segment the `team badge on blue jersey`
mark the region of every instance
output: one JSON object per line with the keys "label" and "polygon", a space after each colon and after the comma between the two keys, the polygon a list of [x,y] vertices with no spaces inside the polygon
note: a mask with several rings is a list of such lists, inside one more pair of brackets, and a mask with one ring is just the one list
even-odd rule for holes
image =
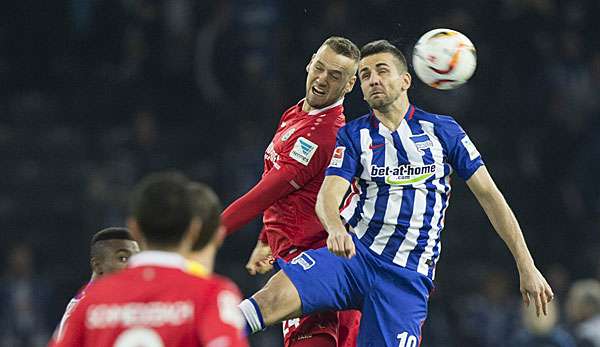
{"label": "team badge on blue jersey", "polygon": [[424,154],[423,150],[430,148],[433,146],[433,142],[432,142],[427,134],[424,133],[415,135],[409,137],[414,143],[418,151],[422,154]]}
{"label": "team badge on blue jersey", "polygon": [[316,263],[314,259],[309,255],[304,252],[294,258],[290,263],[300,265],[305,271],[309,269],[315,265]]}

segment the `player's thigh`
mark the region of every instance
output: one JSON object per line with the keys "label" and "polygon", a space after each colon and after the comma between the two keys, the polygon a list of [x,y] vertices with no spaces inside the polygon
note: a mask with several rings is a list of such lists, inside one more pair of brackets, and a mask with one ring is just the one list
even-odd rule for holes
{"label": "player's thigh", "polygon": [[338,347],[356,347],[358,333],[361,316],[361,312],[357,310],[348,310],[344,311],[339,311],[338,314],[339,323],[338,334]]}
{"label": "player's thigh", "polygon": [[366,286],[363,280],[366,276],[364,267],[361,263],[361,257],[357,255],[351,259],[342,258],[334,255],[324,248],[304,252],[289,262],[278,260],[278,264],[297,289],[302,305],[302,314],[310,314],[316,312],[331,310],[341,310],[360,307],[362,303],[362,294]]}
{"label": "player's thigh", "polygon": [[421,339],[421,328],[427,316],[428,300],[431,287],[425,277],[413,271],[402,269],[402,274],[395,276],[384,277],[365,299],[363,307],[358,339],[358,345],[377,347],[381,346],[418,347]]}
{"label": "player's thigh", "polygon": [[323,347],[337,347],[338,325],[338,313],[334,311],[317,312],[300,318],[291,319],[284,321],[282,325],[283,329],[284,347],[316,346]]}
{"label": "player's thigh", "polygon": [[270,325],[292,317],[297,317],[301,315],[301,301],[297,289],[287,276],[283,271],[279,271],[269,279],[266,285],[251,297],[257,302],[265,324]]}

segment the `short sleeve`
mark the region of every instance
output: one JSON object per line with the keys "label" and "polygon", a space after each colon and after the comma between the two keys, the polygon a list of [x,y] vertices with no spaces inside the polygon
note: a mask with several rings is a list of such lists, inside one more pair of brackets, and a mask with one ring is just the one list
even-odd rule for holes
{"label": "short sleeve", "polygon": [[247,347],[248,343],[243,331],[245,324],[245,320],[238,306],[241,301],[241,297],[239,291],[236,286],[227,281],[219,280],[215,287],[208,296],[205,303],[204,308],[200,313],[198,322],[199,336],[203,346]]}
{"label": "short sleeve", "polygon": [[448,153],[448,162],[461,178],[467,181],[480,166],[485,165],[478,150],[469,137],[458,123],[453,119],[449,117],[447,122],[445,122],[444,131],[444,135]]}
{"label": "short sleeve", "polygon": [[336,144],[327,169],[326,172],[327,177],[332,175],[339,176],[351,182],[356,175],[357,167],[360,159],[360,155],[354,146],[354,145],[348,132],[348,127],[346,126],[339,129],[336,139]]}

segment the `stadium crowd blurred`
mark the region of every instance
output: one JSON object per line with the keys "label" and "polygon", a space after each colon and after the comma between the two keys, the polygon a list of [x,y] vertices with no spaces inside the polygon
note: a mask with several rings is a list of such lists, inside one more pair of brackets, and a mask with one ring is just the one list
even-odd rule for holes
{"label": "stadium crowd blurred", "polygon": [[[15,0],[2,2],[0,16],[0,219],[2,227],[0,249],[5,264],[0,271],[0,346],[42,346],[59,320],[67,301],[89,277],[89,236],[103,227],[124,225],[128,190],[144,173],[173,167],[213,186],[227,204],[255,183],[262,173],[262,157],[281,112],[304,94],[305,65],[320,43],[330,35],[344,35],[361,44],[383,37],[399,45],[408,56],[419,35],[432,28],[449,27],[467,34],[478,48],[478,68],[470,83],[454,91],[435,91],[413,78],[412,100],[425,110],[452,115],[467,129],[520,222],[532,253],[557,294],[552,316],[540,322],[521,312],[517,273],[507,250],[462,182],[456,181],[443,239],[444,249],[423,337],[423,346],[548,346],[573,346],[572,340],[595,334],[595,344],[580,346],[600,346],[600,283],[600,251],[600,80],[599,1],[578,0],[407,1],[393,0],[312,1],[246,0],[73,0],[55,1]],[[256,240],[261,223],[257,221],[229,239],[219,255],[217,270],[231,276],[248,295],[266,280],[247,275],[243,267]],[[346,117],[352,119],[368,111],[357,87],[346,100]],[[280,330],[273,328],[252,338],[255,346],[278,346]]]}

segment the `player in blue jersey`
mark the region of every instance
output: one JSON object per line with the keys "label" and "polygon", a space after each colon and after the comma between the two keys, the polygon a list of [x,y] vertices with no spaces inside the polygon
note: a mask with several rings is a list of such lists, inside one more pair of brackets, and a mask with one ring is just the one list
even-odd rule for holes
{"label": "player in blue jersey", "polygon": [[[365,99],[372,109],[370,113],[351,122],[339,130],[336,147],[317,201],[316,211],[329,235],[326,248],[304,252],[289,263],[279,263],[282,270],[273,277],[265,287],[240,305],[252,332],[286,318],[328,309],[359,308],[363,313],[357,346],[387,346],[416,347],[420,342],[422,325],[427,315],[427,304],[441,248],[440,237],[450,193],[450,175],[454,172],[464,179],[513,255],[520,275],[520,287],[525,303],[534,302],[538,314],[547,312],[547,304],[553,297],[552,290],[533,262],[516,218],[484,166],[481,156],[464,131],[453,118],[425,112],[410,104],[407,93],[412,81],[403,54],[386,40],[370,42],[362,48],[358,74]],[[350,186],[351,190],[340,215],[339,205]]]}

